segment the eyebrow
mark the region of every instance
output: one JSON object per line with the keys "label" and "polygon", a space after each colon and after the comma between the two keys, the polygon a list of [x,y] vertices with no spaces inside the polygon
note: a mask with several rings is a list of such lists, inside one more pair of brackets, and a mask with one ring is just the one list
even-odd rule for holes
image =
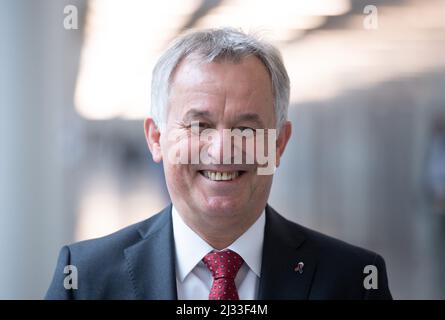
{"label": "eyebrow", "polygon": [[186,112],[183,118],[184,121],[189,121],[196,118],[210,118],[210,112],[205,110],[190,109],[190,110]]}
{"label": "eyebrow", "polygon": [[[206,110],[200,110],[192,108],[193,109],[188,110],[184,116],[182,120],[187,122],[192,120],[195,119],[210,119],[211,117],[211,112],[210,112]],[[240,115],[239,115],[236,120],[237,123],[244,122],[252,122],[256,123],[260,128],[264,127],[264,123],[256,113],[245,113]]]}
{"label": "eyebrow", "polygon": [[264,127],[264,123],[263,123],[258,115],[254,113],[243,113],[245,114],[241,114],[238,118],[238,122],[244,122],[242,121],[249,122],[253,122],[257,124],[258,126],[263,127]]}

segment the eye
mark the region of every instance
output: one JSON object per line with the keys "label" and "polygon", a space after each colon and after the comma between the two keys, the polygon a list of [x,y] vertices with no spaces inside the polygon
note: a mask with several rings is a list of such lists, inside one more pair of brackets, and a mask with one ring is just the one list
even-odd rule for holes
{"label": "eye", "polygon": [[210,126],[210,125],[204,122],[196,121],[192,121],[194,122],[188,123],[183,122],[179,123],[180,128],[181,127],[187,129],[199,128],[200,130],[202,129],[209,128]]}
{"label": "eye", "polygon": [[210,128],[210,125],[206,123],[202,122],[199,122],[199,127],[202,128]]}
{"label": "eye", "polygon": [[255,132],[256,133],[254,128],[246,126],[237,126],[239,127],[232,128],[232,133],[237,134],[239,134],[246,138],[252,137],[255,136]]}
{"label": "eye", "polygon": [[207,123],[203,122],[199,122],[199,132],[201,133],[203,130],[211,128],[211,125]]}
{"label": "eye", "polygon": [[232,129],[232,131],[235,130],[239,130],[243,133],[245,133],[250,132],[255,133],[255,129],[251,127],[243,126],[238,126],[240,127],[236,127]]}
{"label": "eye", "polygon": [[193,121],[191,124],[186,127],[188,131],[189,130],[190,130],[192,134],[199,134],[204,130],[212,127],[211,126],[209,123],[198,121]]}
{"label": "eye", "polygon": [[242,131],[249,130],[255,131],[254,130],[254,129],[250,127],[242,126],[235,128],[238,129]]}

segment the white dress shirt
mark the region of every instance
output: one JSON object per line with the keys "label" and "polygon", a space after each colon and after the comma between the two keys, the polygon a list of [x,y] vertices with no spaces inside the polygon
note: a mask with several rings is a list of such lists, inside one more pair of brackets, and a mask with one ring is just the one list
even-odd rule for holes
{"label": "white dress shirt", "polygon": [[[213,281],[212,275],[206,266],[201,260],[208,253],[212,251],[218,251],[211,246],[192,230],[183,220],[173,205],[172,212],[172,217],[176,257],[175,258],[177,292],[179,300],[188,300],[192,299],[201,300],[207,300]],[[251,227],[226,249],[230,249],[240,255],[244,261],[235,279],[235,282],[240,300],[252,300],[257,298],[258,288],[261,270],[261,266],[265,221],[265,213],[264,209],[260,216]]]}

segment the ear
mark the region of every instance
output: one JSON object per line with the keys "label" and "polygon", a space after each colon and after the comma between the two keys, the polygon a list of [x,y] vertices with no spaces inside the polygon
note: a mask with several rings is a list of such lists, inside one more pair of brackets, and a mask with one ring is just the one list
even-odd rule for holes
{"label": "ear", "polygon": [[276,144],[277,149],[276,156],[276,167],[279,167],[280,163],[281,156],[283,155],[284,151],[289,140],[292,132],[292,125],[290,121],[286,121],[281,128],[279,136],[277,140],[277,146]]}
{"label": "ear", "polygon": [[146,118],[144,122],[144,127],[145,135],[148,147],[152,155],[153,160],[158,163],[162,160],[162,156],[160,142],[160,138],[161,134],[160,131],[152,118]]}

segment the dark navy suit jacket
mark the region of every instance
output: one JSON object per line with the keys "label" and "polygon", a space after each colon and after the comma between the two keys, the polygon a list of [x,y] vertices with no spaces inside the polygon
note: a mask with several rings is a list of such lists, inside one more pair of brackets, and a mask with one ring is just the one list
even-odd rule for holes
{"label": "dark navy suit jacket", "polygon": [[[175,267],[175,250],[170,205],[159,213],[150,218],[102,238],[84,241],[63,247],[60,253],[52,282],[46,295],[46,299],[177,299]],[[308,229],[285,219],[272,208],[267,205],[261,274],[257,299],[391,299],[384,260],[378,254],[351,245]],[[373,265],[377,268],[378,289],[365,289],[364,280],[367,275],[363,272],[366,265]],[[65,275],[64,268],[68,265],[74,265],[77,269],[77,289],[65,289],[64,284]],[[296,272],[295,267],[298,262],[304,262],[303,273]]]}

